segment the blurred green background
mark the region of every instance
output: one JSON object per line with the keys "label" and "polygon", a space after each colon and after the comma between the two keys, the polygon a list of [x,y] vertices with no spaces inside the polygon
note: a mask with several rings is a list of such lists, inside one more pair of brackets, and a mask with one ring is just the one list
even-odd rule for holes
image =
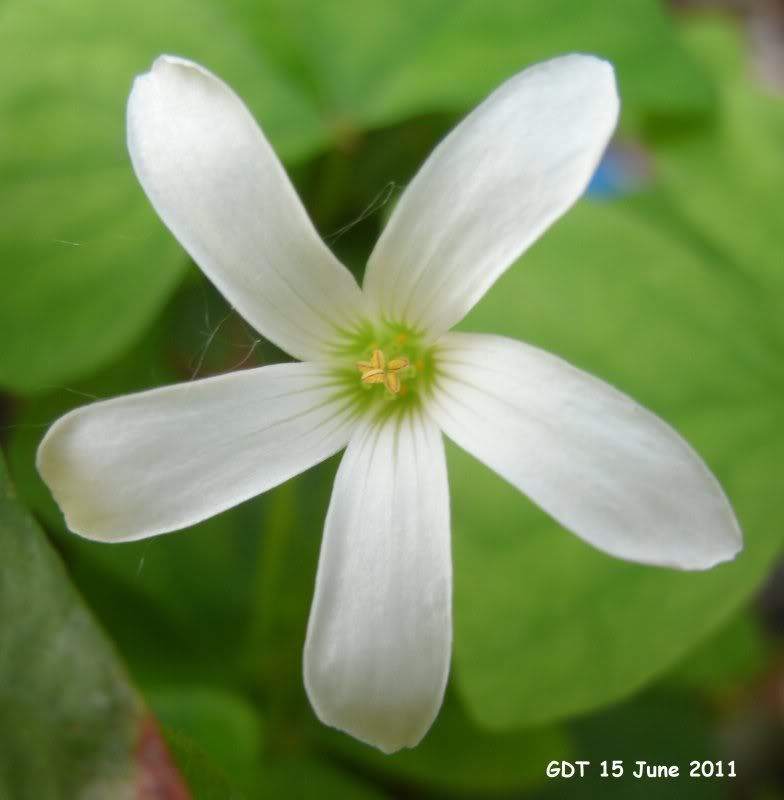
{"label": "blurred green background", "polygon": [[[781,2],[665,3],[645,0],[169,0],[111,4],[96,0],[0,0],[0,438],[7,468],[0,466],[0,799],[254,798],[784,798],[784,573],[780,560],[784,528],[784,8]],[[302,687],[301,657],[324,516],[338,459],[193,529],[133,544],[102,546],[70,535],[34,468],[34,451],[48,425],[62,413],[93,399],[286,359],[235,315],[157,220],[133,176],[125,148],[124,107],[133,77],[164,51],[200,61],[225,79],[247,102],[280,154],[321,234],[358,277],[394,200],[439,138],[499,82],[531,62],[569,51],[597,52],[616,64],[623,109],[619,131],[586,197],[512,268],[461,325],[531,341],[608,380],[668,420],[697,447],[726,488],[745,530],[746,548],[735,563],[690,575],[622,563],[591,550],[455,446],[448,449],[455,563],[455,645],[447,698],[435,726],[419,748],[388,757],[318,724]],[[655,781],[629,777],[636,760],[680,766],[681,778]],[[690,761],[734,762],[735,778],[689,778]],[[549,761],[590,759],[585,779],[547,778]],[[624,759],[625,777],[600,779],[599,763]]]}

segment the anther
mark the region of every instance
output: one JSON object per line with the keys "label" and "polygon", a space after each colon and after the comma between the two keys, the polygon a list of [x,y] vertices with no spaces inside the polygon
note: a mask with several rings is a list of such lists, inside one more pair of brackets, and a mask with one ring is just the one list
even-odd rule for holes
{"label": "anther", "polygon": [[357,362],[357,367],[361,375],[360,379],[363,384],[370,385],[383,383],[389,392],[396,395],[400,393],[401,388],[400,371],[409,366],[409,360],[404,356],[393,359],[387,362],[382,352],[378,349],[374,349],[370,360]]}
{"label": "anther", "polygon": [[385,382],[385,374],[383,369],[369,369],[361,374],[361,381],[366,384],[375,384]]}

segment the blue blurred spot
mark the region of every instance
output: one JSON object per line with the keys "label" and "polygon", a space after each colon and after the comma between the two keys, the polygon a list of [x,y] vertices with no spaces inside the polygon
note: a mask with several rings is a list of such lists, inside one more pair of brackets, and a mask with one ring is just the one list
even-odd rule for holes
{"label": "blue blurred spot", "polygon": [[622,146],[613,142],[607,149],[590,182],[587,191],[587,195],[596,198],[610,198],[638,191],[645,187],[650,181],[650,170],[645,153],[641,148],[634,146]]}

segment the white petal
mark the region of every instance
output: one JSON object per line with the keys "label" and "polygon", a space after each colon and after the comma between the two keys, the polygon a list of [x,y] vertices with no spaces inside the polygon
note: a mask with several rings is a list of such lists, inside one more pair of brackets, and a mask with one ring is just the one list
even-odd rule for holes
{"label": "white petal", "polygon": [[734,557],[742,547],[742,537],[730,505],[715,478],[692,448],[667,424],[607,384],[534,347],[501,337],[452,333],[443,338],[439,367],[441,374],[432,411],[449,437],[518,488],[567,528],[601,550],[618,557],[644,563],[688,569],[704,569]]}
{"label": "white petal", "polygon": [[269,339],[297,358],[316,360],[340,328],[355,324],[363,299],[353,276],[338,262],[318,236],[274,152],[242,101],[223,83],[199,65],[165,55],[156,60],[150,72],[136,78],[128,103],[128,145],[135,172],[156,211],[195,261],[245,319]]}
{"label": "white petal", "polygon": [[69,529],[88,538],[112,542],[138,539],[189,526],[269,489],[334,454],[348,443],[353,427],[351,409],[340,399],[321,365],[295,363],[242,371],[95,403],[66,414],[51,427],[38,449],[37,467],[64,512]]}
{"label": "white petal", "polygon": [[619,107],[613,69],[609,63],[587,55],[569,55],[535,65],[507,81],[476,109],[436,148],[400,199],[370,259],[364,289],[383,315],[436,336],[456,324],[515,259],[576,201],[586,187],[615,126]]}
{"label": "white petal", "polygon": [[432,422],[419,416],[366,425],[352,438],[339,469],[328,513],[304,655],[305,686],[319,719],[387,752],[416,745],[426,733],[440,708],[448,674],[451,645],[451,568],[448,485],[441,433]]}

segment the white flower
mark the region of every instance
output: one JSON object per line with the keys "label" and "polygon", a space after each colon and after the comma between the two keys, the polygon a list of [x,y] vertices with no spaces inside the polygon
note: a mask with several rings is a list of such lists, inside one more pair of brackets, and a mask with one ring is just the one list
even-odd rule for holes
{"label": "white flower", "polygon": [[238,312],[261,333],[302,362],[272,365],[100,402],[69,413],[52,426],[39,448],[38,467],[74,532],[99,541],[135,540],[189,526],[275,486],[345,447],[327,517],[304,655],[304,681],[313,706],[320,719],[388,752],[419,743],[438,713],[447,679],[452,637],[449,495],[441,431],[539,504],[564,526],[609,555],[649,564],[701,570],[733,557],[742,546],[740,531],[722,490],[698,456],[669,426],[611,387],[534,347],[501,337],[450,332],[507,267],[583,193],[617,121],[618,102],[612,66],[592,56],[570,55],[533,66],[503,84],[438,146],[403,194],[369,260],[362,289],[320,240],[273,152],[245,106],[228,87],[199,65],[166,55],[134,83],[128,106],[128,145],[137,176],[160,217]]}

